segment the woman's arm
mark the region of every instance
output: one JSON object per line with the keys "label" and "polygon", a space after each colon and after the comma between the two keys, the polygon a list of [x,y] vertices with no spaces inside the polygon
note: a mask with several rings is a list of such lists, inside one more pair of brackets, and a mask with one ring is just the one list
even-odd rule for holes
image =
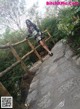
{"label": "woman's arm", "polygon": [[33,23],[34,30],[35,29],[38,33],[40,31],[38,27]]}

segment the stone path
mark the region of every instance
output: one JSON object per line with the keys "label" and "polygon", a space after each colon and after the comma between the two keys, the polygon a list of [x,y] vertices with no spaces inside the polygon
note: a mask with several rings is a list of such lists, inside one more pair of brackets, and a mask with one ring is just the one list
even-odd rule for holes
{"label": "stone path", "polygon": [[51,57],[47,56],[47,60],[42,63],[33,80],[30,86],[30,88],[28,96],[26,100],[25,105],[27,104],[31,105],[29,107],[29,109],[80,109],[80,70],[79,65],[78,67],[72,58],[71,59],[72,53],[70,49],[67,45],[62,42],[64,41],[59,41],[54,47],[52,50],[52,52],[55,54]]}

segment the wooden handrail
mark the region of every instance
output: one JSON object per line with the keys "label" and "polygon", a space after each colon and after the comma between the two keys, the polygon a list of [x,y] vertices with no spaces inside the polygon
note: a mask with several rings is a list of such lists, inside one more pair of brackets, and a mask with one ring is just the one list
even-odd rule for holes
{"label": "wooden handrail", "polygon": [[[28,76],[31,76],[32,72],[29,71],[26,65],[23,60],[32,53],[34,52],[40,61],[43,62],[43,60],[39,53],[37,52],[37,48],[41,47],[40,46],[39,44],[36,48],[28,39],[25,39],[23,40],[13,44],[8,43],[7,45],[0,45],[0,49],[8,49],[8,47],[11,51],[14,57],[16,58],[17,62],[14,63],[3,71],[1,72],[0,73],[0,77],[4,76],[7,72],[11,71],[13,68],[19,64],[21,64],[21,68],[23,69],[25,73],[27,73]],[[31,48],[32,50],[24,55],[23,57],[20,57],[17,52],[15,48],[13,47],[23,43],[26,42],[27,42],[27,43]],[[10,96],[10,94],[6,88],[5,88],[1,82],[0,83],[0,94],[4,96],[7,95],[5,96]],[[47,33],[49,37],[46,39],[44,40],[47,41],[51,38],[51,37],[50,33],[46,30],[42,33],[46,32],[47,32]],[[20,108],[19,104],[17,104],[13,99],[14,106],[13,104],[14,108],[16,107]]]}
{"label": "wooden handrail", "polygon": [[[0,45],[0,49],[5,49],[10,48],[9,43],[5,44],[7,45]],[[13,46],[13,47],[23,43],[24,42],[26,42],[26,39],[23,40],[13,44],[10,45]],[[48,31],[46,30],[44,31],[43,32],[43,33]]]}
{"label": "wooden handrail", "polygon": [[[20,61],[18,61],[14,63],[9,67],[4,70],[5,71],[0,72],[0,77],[1,77],[8,72],[12,70],[10,69],[13,69],[16,65],[20,64]],[[32,53],[35,51],[33,50],[31,50],[31,51],[24,55],[21,59],[22,60],[23,60]],[[39,44],[37,47],[34,48],[37,49],[41,46]],[[47,41],[51,38],[50,37],[45,40],[46,41]]]}
{"label": "wooden handrail", "polygon": [[[10,48],[9,43],[5,45],[0,45],[0,49],[5,49]],[[13,47],[22,43],[26,41],[26,39],[25,39],[21,41],[13,44],[10,45],[13,46]]]}
{"label": "wooden handrail", "polygon": [[[16,66],[22,62],[20,60],[14,63],[9,67],[4,70],[5,71],[0,72],[0,77],[1,77],[5,74],[10,71]],[[35,51],[32,50],[29,52],[20,59],[23,60],[29,55],[33,52]]]}
{"label": "wooden handrail", "polygon": [[[26,54],[21,58],[18,56],[19,60],[18,58],[17,62],[13,63],[10,67],[6,68],[4,71],[0,72],[0,77],[1,77],[5,74],[10,71],[17,65],[21,63],[22,61],[23,60],[32,53],[35,52],[35,53],[38,57],[40,61],[41,60],[42,62],[42,60],[36,49],[40,47],[40,45],[39,45],[36,47],[35,47],[32,45],[31,44],[29,40],[25,39],[24,40],[16,43],[14,44],[10,44],[12,45],[8,44],[8,45],[1,48],[4,49],[5,47],[10,48],[12,47],[20,44],[27,41],[27,42],[32,49],[31,51]],[[44,40],[47,41],[51,38],[51,36],[47,30],[46,30],[43,32],[47,32],[49,36],[47,39]],[[14,50],[12,51],[15,51],[15,49],[13,47]],[[13,54],[14,54],[14,53],[13,52]]]}

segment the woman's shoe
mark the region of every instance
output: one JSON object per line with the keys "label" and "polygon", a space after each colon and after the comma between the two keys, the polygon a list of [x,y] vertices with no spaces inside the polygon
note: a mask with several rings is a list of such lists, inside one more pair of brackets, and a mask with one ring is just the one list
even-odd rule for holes
{"label": "woman's shoe", "polygon": [[53,56],[53,53],[48,54],[51,56]]}

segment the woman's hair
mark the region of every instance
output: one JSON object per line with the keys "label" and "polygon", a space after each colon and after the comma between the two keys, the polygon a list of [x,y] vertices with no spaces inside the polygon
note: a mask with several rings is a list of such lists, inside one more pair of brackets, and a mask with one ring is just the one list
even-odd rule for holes
{"label": "woman's hair", "polygon": [[39,31],[39,30],[35,24],[33,23],[28,19],[27,18],[26,23],[26,24],[29,29],[32,25],[33,26],[35,30]]}
{"label": "woman's hair", "polygon": [[28,19],[26,21],[26,25],[29,26],[33,23]]}

